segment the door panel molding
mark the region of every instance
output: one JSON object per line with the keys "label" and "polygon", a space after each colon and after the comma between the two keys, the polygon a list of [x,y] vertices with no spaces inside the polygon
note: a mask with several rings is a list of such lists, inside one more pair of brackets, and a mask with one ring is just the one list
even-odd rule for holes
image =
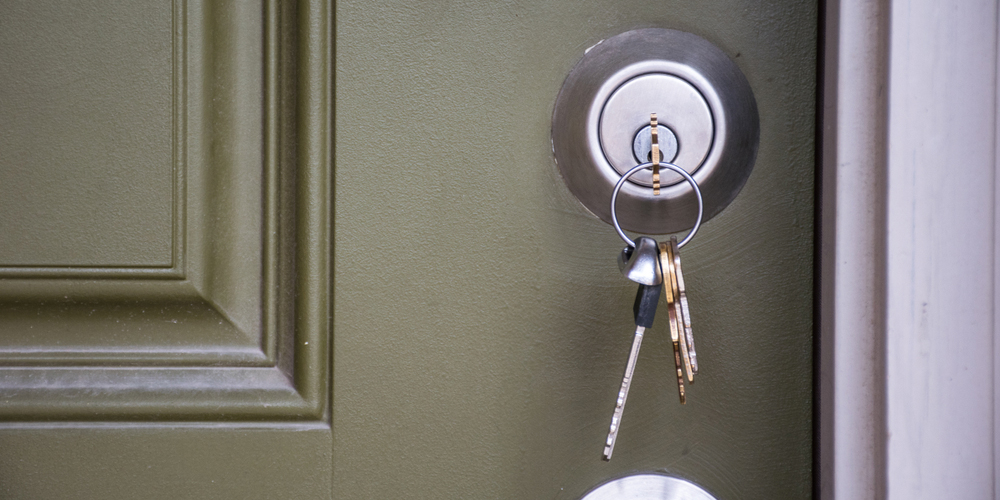
{"label": "door panel molding", "polygon": [[8,266],[0,269],[0,419],[10,422],[32,420],[318,420],[328,415],[330,248],[331,165],[330,148],[331,43],[329,15],[325,3],[286,4],[275,1],[220,3],[176,0],[173,5],[173,174],[173,265],[169,267],[85,267]]}

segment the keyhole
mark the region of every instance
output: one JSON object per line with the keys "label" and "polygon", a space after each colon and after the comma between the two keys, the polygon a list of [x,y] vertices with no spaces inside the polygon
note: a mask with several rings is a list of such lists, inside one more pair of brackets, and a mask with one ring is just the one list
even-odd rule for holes
{"label": "keyhole", "polygon": [[[671,163],[675,160],[678,152],[678,140],[674,133],[667,127],[663,125],[658,125],[658,140],[660,152],[660,161]],[[633,153],[637,161],[652,162],[652,151],[650,127],[647,125],[637,132],[633,140]]]}

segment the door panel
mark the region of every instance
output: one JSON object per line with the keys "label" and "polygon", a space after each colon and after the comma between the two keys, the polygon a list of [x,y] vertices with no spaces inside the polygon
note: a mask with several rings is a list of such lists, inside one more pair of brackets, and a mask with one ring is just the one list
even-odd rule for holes
{"label": "door panel", "polygon": [[284,495],[330,497],[332,433],[329,424],[330,210],[331,12],[323,2],[281,3],[276,1],[210,2],[180,0],[143,5],[125,2],[5,2],[0,7],[0,192],[0,443],[0,486],[6,498],[273,498]]}
{"label": "door panel", "polygon": [[[817,5],[800,2],[593,2],[343,2],[337,8],[334,434],[335,490],[346,498],[576,498],[600,481],[638,470],[664,471],[694,480],[721,498],[803,498],[810,495],[812,422],[812,245]],[[613,461],[601,462],[601,451],[631,340],[634,285],[619,275],[614,260],[622,245],[612,228],[587,212],[567,191],[553,162],[549,134],[552,106],[564,78],[589,45],[621,32],[648,25],[686,30],[709,39],[737,62],[756,93],[761,117],[761,142],[755,170],[736,202],[706,225],[683,253],[703,373],[689,391],[688,405],[678,405],[664,312],[644,341]]]}
{"label": "door panel", "polygon": [[0,122],[7,124],[0,133],[3,168],[0,172],[0,213],[18,215],[0,218],[0,234],[25,236],[0,241],[0,265],[14,267],[170,268],[175,243],[173,198],[182,170],[174,168],[175,104],[180,104],[175,66],[183,64],[183,50],[174,59],[174,42],[184,44],[182,35],[174,39],[171,27],[177,13],[170,3],[102,5],[98,3],[21,2],[4,4],[0,27],[0,97]]}
{"label": "door panel", "polygon": [[[3,18],[17,27],[4,36],[6,73],[2,81],[7,96],[0,114],[8,125],[3,145],[13,154],[4,158],[4,185],[25,197],[58,198],[57,208],[49,215],[34,204],[8,204],[3,218],[8,229],[0,278],[0,384],[8,391],[0,413],[11,420],[145,420],[320,419],[326,412],[328,203],[325,114],[298,113],[295,104],[321,109],[325,102],[324,60],[309,61],[315,41],[308,30],[299,39],[294,9],[256,2],[203,3],[180,1],[148,13],[136,6],[95,3],[64,9],[53,3],[5,4]],[[112,240],[142,240],[157,227],[162,231],[150,239],[167,241],[164,265],[142,265],[148,252],[103,243]],[[65,238],[65,257],[30,260],[35,245],[47,248]],[[90,259],[113,247],[137,259]],[[67,225],[89,236],[78,241],[61,235]],[[303,90],[289,84],[311,69],[316,76],[302,78]],[[52,104],[46,96],[50,85],[59,98]],[[69,130],[63,130],[59,114],[68,115]],[[58,194],[65,189],[83,194],[66,198]],[[39,179],[52,179],[52,186],[38,186]],[[101,77],[116,82],[107,89]],[[102,127],[104,117],[116,126]],[[114,223],[121,216],[132,224]]]}
{"label": "door panel", "polygon": [[279,428],[192,425],[184,426],[173,424],[163,426],[83,425],[49,426],[6,427],[0,435],[0,495],[5,499],[39,500],[60,498],[85,500],[130,499],[154,499],[171,500],[192,498],[231,499],[330,498],[330,472],[331,436],[327,425],[283,425]]}

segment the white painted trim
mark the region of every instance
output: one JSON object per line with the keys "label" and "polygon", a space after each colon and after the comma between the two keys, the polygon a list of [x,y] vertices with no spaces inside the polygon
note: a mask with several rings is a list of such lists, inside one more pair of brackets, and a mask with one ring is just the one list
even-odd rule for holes
{"label": "white painted trim", "polygon": [[[994,249],[993,297],[994,301],[993,310],[993,429],[993,465],[994,499],[1000,499],[1000,442],[1000,428],[998,424],[1000,420],[1000,339],[1000,317],[997,313],[1000,309],[1000,292],[997,287],[1000,282],[1000,239],[1000,200],[998,196],[1000,192],[1000,175],[997,175],[997,166],[1000,162],[1000,124],[995,122],[994,153]],[[1000,12],[998,12],[998,41],[996,76],[996,102],[994,108],[997,121],[1000,121]]]}
{"label": "white painted trim", "polygon": [[993,434],[994,225],[997,7],[995,0],[921,1],[893,0],[891,20],[888,167],[886,382],[887,392],[887,490],[889,499],[985,499],[994,495]]}
{"label": "white painted trim", "polygon": [[827,3],[824,66],[822,209],[821,230],[820,345],[820,495],[822,499],[859,500],[884,497],[884,449],[872,445],[884,437],[883,333],[885,184],[885,130],[888,7],[882,2],[843,1]]}
{"label": "white painted trim", "polygon": [[967,499],[1000,498],[997,422],[1000,407],[1000,343],[994,342],[998,329],[1000,254],[997,160],[998,132],[998,7],[992,0],[830,0],[826,13],[820,297],[820,496],[824,499]]}

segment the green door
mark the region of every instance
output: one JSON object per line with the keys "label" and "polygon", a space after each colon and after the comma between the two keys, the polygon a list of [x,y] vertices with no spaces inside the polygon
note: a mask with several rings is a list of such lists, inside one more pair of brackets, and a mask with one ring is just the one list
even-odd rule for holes
{"label": "green door", "polygon": [[[812,486],[812,254],[817,5],[798,2],[654,2],[597,0],[546,2],[205,2],[0,2],[0,463],[0,497],[12,498],[577,498],[602,481],[633,472],[658,471],[692,480],[720,498],[809,498]],[[664,27],[697,33],[729,54],[749,79],[760,109],[761,139],[755,170],[738,198],[703,228],[683,254],[702,372],[681,407],[670,374],[673,356],[663,317],[646,335],[613,461],[600,458],[630,340],[633,288],[613,262],[621,240],[569,194],[553,162],[549,135],[552,107],[563,79],[589,45],[637,27]]]}

